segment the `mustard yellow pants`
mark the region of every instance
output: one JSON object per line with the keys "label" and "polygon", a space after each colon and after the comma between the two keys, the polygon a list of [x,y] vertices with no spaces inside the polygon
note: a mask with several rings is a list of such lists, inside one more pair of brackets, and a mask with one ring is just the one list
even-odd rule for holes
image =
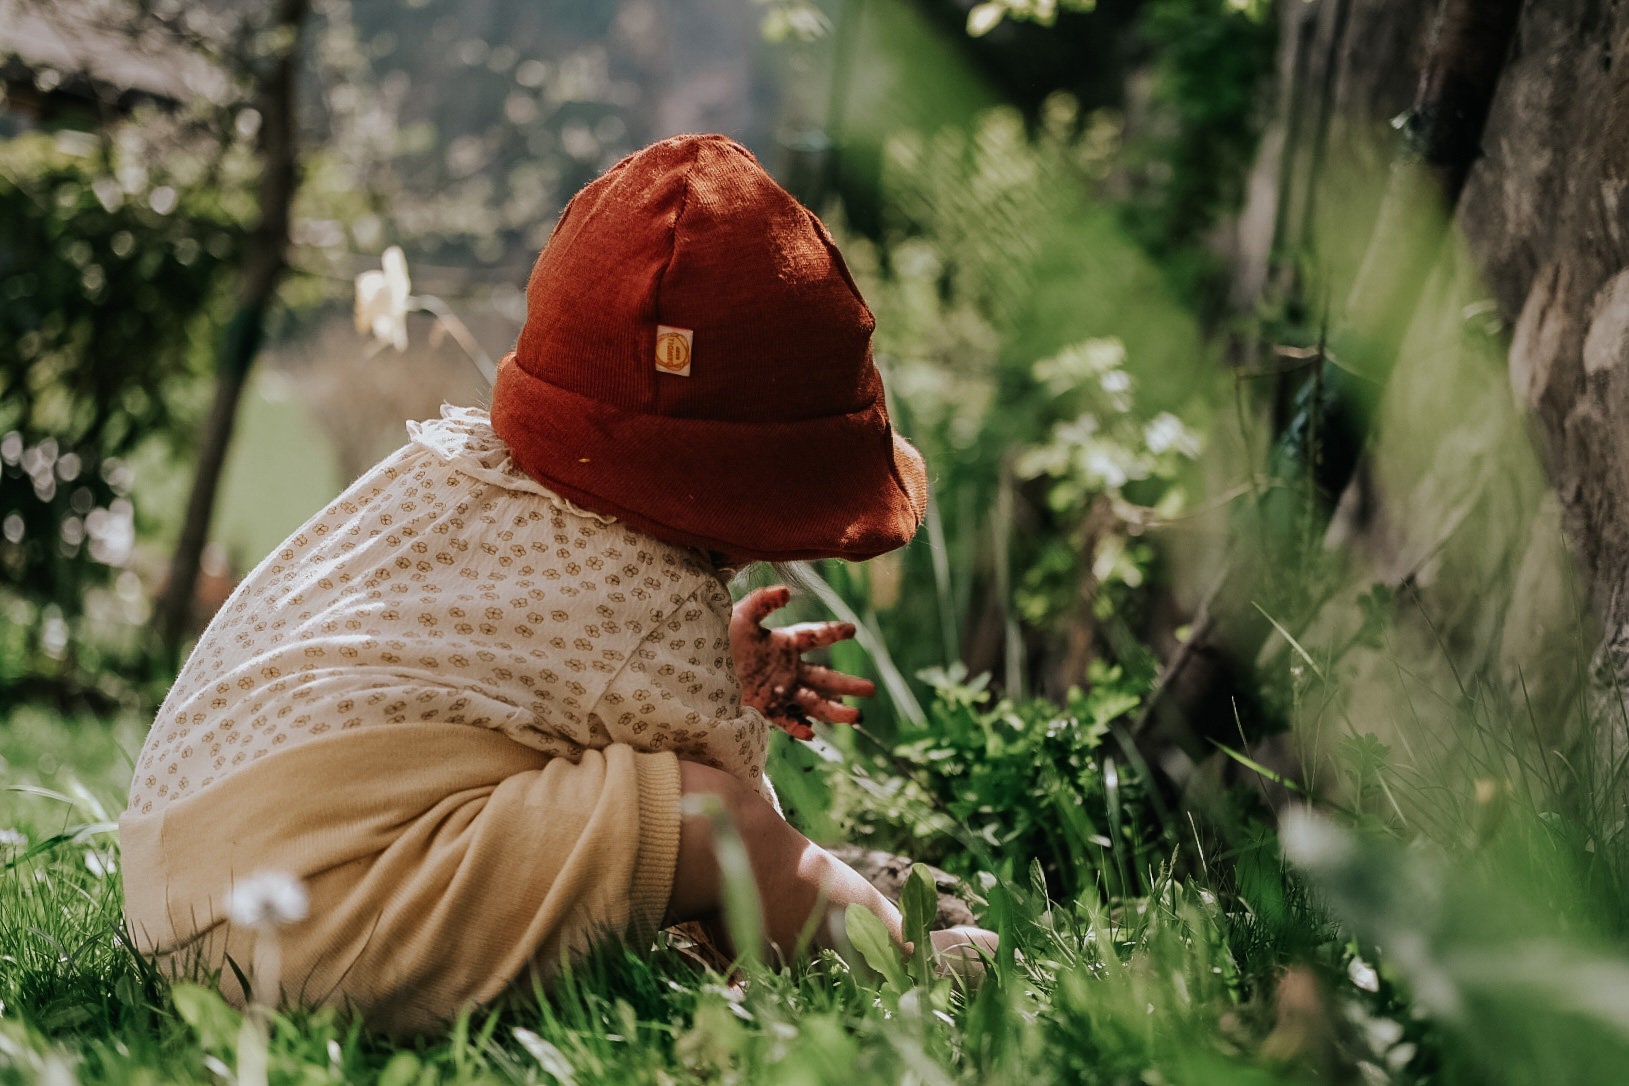
{"label": "mustard yellow pants", "polygon": [[[548,757],[478,726],[425,723],[368,726],[325,735],[255,761],[153,815],[125,815],[120,824],[126,919],[135,944],[172,976],[218,975],[225,998],[241,1006],[247,1001],[239,970],[264,1002],[274,982],[280,1004],[343,1006],[385,1032],[410,1033],[433,1027],[468,1006],[490,1002],[516,981],[548,977],[600,937],[647,939],[659,928],[672,888],[680,828],[678,760],[670,753],[644,753],[621,744],[586,752],[578,763]],[[268,870],[301,878],[309,894],[309,918],[272,931],[234,925],[226,914],[233,884]]]}

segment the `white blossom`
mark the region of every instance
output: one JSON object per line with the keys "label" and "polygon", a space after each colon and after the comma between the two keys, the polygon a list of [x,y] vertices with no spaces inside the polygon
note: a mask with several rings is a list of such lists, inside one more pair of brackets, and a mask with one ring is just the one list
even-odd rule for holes
{"label": "white blossom", "polygon": [[1117,489],[1125,485],[1129,478],[1125,468],[1112,450],[1106,447],[1091,447],[1084,454],[1084,466],[1089,475],[1101,480],[1103,486],[1112,489]]}
{"label": "white blossom", "polygon": [[1359,957],[1354,957],[1350,962],[1348,968],[1348,977],[1355,986],[1363,991],[1375,992],[1379,991],[1379,979],[1376,969]]}
{"label": "white blossom", "polygon": [[1200,440],[1174,415],[1168,412],[1161,412],[1145,426],[1144,436],[1148,449],[1156,455],[1172,449],[1192,459],[1200,453]]}
{"label": "white blossom", "polygon": [[392,344],[400,352],[407,347],[406,317],[410,293],[410,283],[405,255],[399,246],[391,246],[382,253],[382,269],[367,271],[357,276],[355,282],[355,321],[358,332],[369,332],[378,340]]}

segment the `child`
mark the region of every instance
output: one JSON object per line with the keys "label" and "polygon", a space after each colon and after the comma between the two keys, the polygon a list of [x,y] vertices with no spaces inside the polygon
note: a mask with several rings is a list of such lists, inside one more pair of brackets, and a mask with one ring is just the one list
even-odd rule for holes
{"label": "child", "polygon": [[[770,944],[787,953],[853,902],[875,912],[900,942],[899,912],[863,879],[784,822],[764,774],[767,720],[804,739],[811,720],[857,722],[842,696],[871,694],[871,683],[802,662],[801,653],[854,634],[835,622],[767,631],[759,622],[788,599],[785,588],[757,592],[732,609],[723,572],[757,560],[871,557],[906,543],[923,517],[927,485],[919,455],[891,430],[869,344],[873,321],[823,224],[771,180],[744,148],[719,136],[668,139],[625,159],[573,198],[531,274],[524,331],[499,370],[490,413],[448,408],[292,536],[248,576],[200,639],[161,710],[139,759],[121,826],[127,918],[136,942],[171,970],[216,969],[227,997],[243,1003],[247,978],[263,1000],[349,1005],[380,1029],[418,1031],[540,975],[607,935],[646,941],[660,926],[717,919],[722,882],[710,818],[683,805],[687,796],[715,796],[745,842]],[[263,871],[287,871],[305,882],[310,907],[280,932],[233,918],[228,896]],[[958,928],[934,935],[936,948],[994,947],[990,933]]]}

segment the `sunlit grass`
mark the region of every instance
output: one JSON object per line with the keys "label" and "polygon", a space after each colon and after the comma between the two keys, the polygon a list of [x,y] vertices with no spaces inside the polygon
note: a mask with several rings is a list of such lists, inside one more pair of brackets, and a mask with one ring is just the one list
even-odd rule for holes
{"label": "sunlit grass", "polygon": [[[269,1025],[269,1081],[486,1082],[1296,1082],[1344,1070],[1367,1081],[1510,1082],[1606,1081],[1629,1053],[1621,889],[1622,807],[1597,803],[1596,816],[1546,797],[1536,781],[1507,777],[1495,795],[1475,792],[1439,819],[1460,834],[1403,838],[1386,831],[1380,793],[1348,797],[1375,817],[1295,823],[1287,851],[1310,878],[1295,874],[1270,828],[1247,819],[1165,825],[1155,834],[1077,842],[1092,862],[1077,878],[957,836],[963,868],[1000,871],[969,886],[977,909],[1005,940],[985,984],[970,992],[915,974],[889,979],[833,953],[785,970],[749,963],[737,978],[704,971],[671,947],[646,955],[608,947],[554,989],[466,1016],[436,1035],[406,1042],[368,1033],[327,1010],[274,1015]],[[116,852],[105,818],[120,805],[130,727],[18,713],[2,745],[8,763],[0,860],[0,1081],[223,1082],[236,1075],[240,1019],[204,988],[171,989],[121,941]],[[1398,774],[1390,778],[1406,809],[1420,810],[1437,796]],[[1546,771],[1531,758],[1509,762],[1516,773]],[[850,773],[851,766],[828,761],[816,777]],[[1486,714],[1474,725],[1491,730],[1506,723]],[[925,710],[943,728],[945,707]]]}
{"label": "sunlit grass", "polygon": [[[1237,974],[1229,920],[1216,893],[1178,881],[1166,867],[1146,899],[1108,902],[1089,889],[1072,902],[1051,901],[1029,875],[983,888],[985,914],[1023,958],[1003,953],[986,984],[972,994],[918,978],[902,988],[831,955],[783,971],[749,964],[743,984],[699,970],[673,949],[644,956],[614,949],[598,955],[546,995],[471,1015],[437,1036],[406,1044],[366,1033],[324,1011],[276,1016],[270,1027],[270,1081],[745,1081],[830,1082],[1102,1080],[1192,1061],[1252,1078],[1257,1056],[1223,1035],[1219,1023],[1249,992]],[[62,1072],[89,1081],[222,1081],[235,1073],[238,1016],[195,987],[178,996],[122,943],[116,853],[104,817],[119,806],[121,732],[89,721],[52,722],[42,715],[24,718],[7,742],[8,790],[3,801],[8,830],[0,875],[0,1081],[31,1081]],[[45,773],[17,769],[28,755]],[[1148,855],[1125,862],[1160,864]]]}

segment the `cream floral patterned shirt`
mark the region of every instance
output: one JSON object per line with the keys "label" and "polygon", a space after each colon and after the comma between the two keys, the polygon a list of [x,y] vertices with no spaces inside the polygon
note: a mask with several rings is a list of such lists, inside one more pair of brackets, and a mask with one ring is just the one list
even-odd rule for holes
{"label": "cream floral patterned shirt", "polygon": [[533,749],[574,760],[587,749],[623,742],[643,751],[666,751],[731,772],[774,802],[764,771],[768,723],[743,703],[729,647],[730,594],[715,568],[698,551],[663,543],[616,521],[576,508],[520,471],[480,410],[446,407],[439,420],[409,425],[410,443],[366,474],[251,572],[205,631],[162,706],[137,763],[130,794],[130,811],[143,814],[228,777],[236,768],[332,730],[428,720],[490,727]]}

